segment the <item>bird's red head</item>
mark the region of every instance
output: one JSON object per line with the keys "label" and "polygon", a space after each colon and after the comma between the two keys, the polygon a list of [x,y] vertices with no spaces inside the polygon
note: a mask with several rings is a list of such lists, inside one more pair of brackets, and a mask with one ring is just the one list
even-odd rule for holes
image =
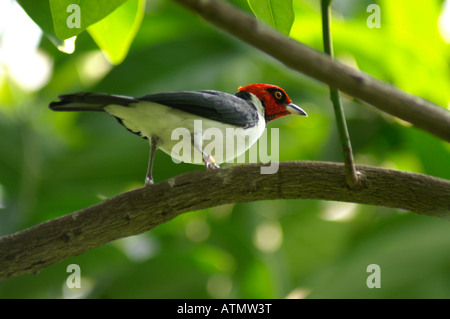
{"label": "bird's red head", "polygon": [[265,117],[267,122],[271,121],[276,119],[290,114],[294,114],[307,116],[307,113],[299,107],[297,105],[293,104],[291,100],[284,90],[278,86],[266,84],[251,84],[243,87],[239,87],[239,92],[243,92],[242,91],[254,94],[260,100],[262,104],[265,108]]}

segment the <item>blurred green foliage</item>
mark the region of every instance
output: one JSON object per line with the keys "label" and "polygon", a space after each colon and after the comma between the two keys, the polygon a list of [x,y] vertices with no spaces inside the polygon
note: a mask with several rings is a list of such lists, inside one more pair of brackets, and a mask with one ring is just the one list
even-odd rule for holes
{"label": "blurred green foliage", "polygon": [[[36,275],[27,275],[0,282],[0,298],[271,298],[298,297],[323,298],[450,298],[450,223],[397,210],[362,205],[306,200],[282,200],[230,205],[185,214],[144,234],[116,241],[46,268]],[[45,86],[32,90],[24,89],[2,66],[0,79],[0,235],[6,235],[89,206],[127,190],[143,186],[149,148],[146,142],[127,132],[111,118],[103,114],[52,113],[47,106],[60,94],[81,91],[94,91],[137,96],[162,91],[208,89],[236,92],[238,86],[259,82],[273,83],[285,88],[292,100],[308,112],[309,118],[286,117],[268,125],[280,128],[280,160],[309,160],[342,161],[327,87],[289,69],[264,54],[210,26],[190,12],[169,1],[148,1],[145,16],[127,57],[120,65],[111,67],[85,31],[77,37],[75,54],[69,55],[59,52],[49,40],[43,37],[38,50],[52,62],[51,76]],[[371,29],[366,26],[367,6],[375,1],[346,1],[334,0],[332,31],[336,58],[411,93],[447,107],[450,102],[450,47],[442,38],[437,27],[443,1],[376,1],[381,9],[381,29]],[[346,96],[344,105],[357,163],[417,172],[450,179],[450,145]],[[294,1],[295,19],[290,36],[321,51],[320,2],[312,0]],[[203,167],[173,163],[168,155],[158,152],[154,172],[156,182]],[[67,266],[74,263],[81,267],[82,289],[66,288]],[[366,287],[367,266],[377,263],[381,269],[381,289]],[[250,12],[247,1],[235,0],[235,4]]]}

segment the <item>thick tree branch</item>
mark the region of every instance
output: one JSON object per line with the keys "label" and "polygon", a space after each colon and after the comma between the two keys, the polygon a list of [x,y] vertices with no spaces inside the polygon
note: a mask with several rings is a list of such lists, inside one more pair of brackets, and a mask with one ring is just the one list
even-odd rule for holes
{"label": "thick tree branch", "polygon": [[368,103],[385,112],[397,117],[446,141],[450,141],[450,112],[444,108],[423,99],[404,92],[392,86],[382,82],[362,72],[332,60],[328,56],[283,35],[259,23],[251,16],[231,6],[224,1],[216,0],[174,0],[199,14],[206,20],[251,45],[265,52],[290,67],[326,84]]}
{"label": "thick tree branch", "polygon": [[274,199],[315,199],[341,201],[406,209],[417,213],[450,220],[450,181],[418,174],[357,165],[358,170],[363,174],[364,188],[357,191],[348,189],[345,180],[345,169],[343,164],[317,162],[280,162],[278,173],[269,175],[260,174],[260,166],[255,164],[230,167],[223,169],[191,172],[152,186],[131,191],[82,210],[32,227],[14,234],[0,238],[0,279],[36,272],[54,263],[79,254],[119,238],[138,234],[149,230],[183,213],[230,203],[235,203]]}

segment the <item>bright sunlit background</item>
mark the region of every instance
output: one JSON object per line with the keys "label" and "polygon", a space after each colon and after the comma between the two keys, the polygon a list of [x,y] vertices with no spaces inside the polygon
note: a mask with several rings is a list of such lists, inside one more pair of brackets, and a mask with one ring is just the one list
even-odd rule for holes
{"label": "bright sunlit background", "polygon": [[[85,31],[58,50],[14,0],[0,1],[0,237],[89,206],[128,190],[141,187],[147,166],[148,144],[125,130],[113,119],[103,114],[52,113],[47,106],[61,94],[82,91],[95,91],[136,96],[163,91],[207,89],[235,92],[238,86],[259,82],[273,83],[285,88],[292,100],[308,112],[309,118],[286,117],[268,125],[280,128],[280,161],[299,160],[342,161],[327,86],[292,71],[269,57],[213,28],[190,12],[169,1],[149,1],[143,23],[124,63],[112,66]],[[0,298],[450,298],[450,223],[398,210],[354,204],[306,200],[278,200],[222,206],[185,214],[144,234],[116,241],[46,268],[36,275],[27,275],[0,282]],[[333,38],[336,58],[411,93],[450,108],[450,1],[374,1],[333,0]],[[450,179],[450,148],[448,144],[345,95],[345,110],[357,163],[416,172]],[[321,51],[320,0],[294,0],[296,18],[290,36]],[[154,173],[156,182],[203,167],[172,163],[170,157],[160,152],[156,157]],[[368,29],[366,8],[373,2],[381,7],[381,28]],[[75,263],[81,267],[81,288],[68,288],[66,267]],[[378,264],[381,270],[381,288],[369,289],[366,284],[369,264]],[[240,8],[250,11],[246,0],[234,0]]]}

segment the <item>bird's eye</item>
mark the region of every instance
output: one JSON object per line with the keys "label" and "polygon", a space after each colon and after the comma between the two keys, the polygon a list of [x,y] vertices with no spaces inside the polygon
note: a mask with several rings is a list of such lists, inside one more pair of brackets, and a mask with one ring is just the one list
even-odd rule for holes
{"label": "bird's eye", "polygon": [[281,100],[283,97],[283,93],[280,91],[275,91],[274,94],[275,98],[279,100]]}

